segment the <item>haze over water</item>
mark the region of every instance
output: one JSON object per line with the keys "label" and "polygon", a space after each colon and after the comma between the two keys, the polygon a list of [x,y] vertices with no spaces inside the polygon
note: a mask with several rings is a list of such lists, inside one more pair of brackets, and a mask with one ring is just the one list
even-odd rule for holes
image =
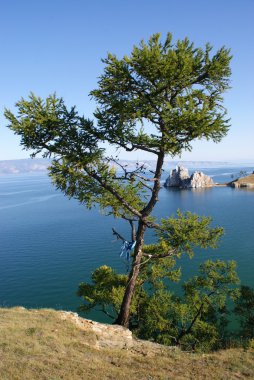
{"label": "haze over water", "polygon": [[[29,308],[48,307],[75,311],[81,301],[75,294],[80,282],[89,281],[91,271],[102,265],[109,265],[121,272],[126,272],[126,263],[118,257],[121,243],[115,241],[110,228],[115,227],[119,232],[128,238],[130,233],[128,223],[100,215],[96,208],[90,211],[73,200],[69,200],[53,188],[46,174],[29,175],[4,175],[0,177],[0,306],[22,305]],[[155,214],[160,217],[171,216],[178,208],[182,211],[188,210],[201,215],[212,216],[214,225],[219,225],[225,227],[225,233],[217,250],[199,251],[192,260],[186,257],[178,262],[183,270],[183,279],[195,275],[198,264],[210,258],[238,261],[238,273],[243,284],[254,286],[254,220],[253,216],[254,206],[254,191],[227,187],[196,190],[175,190],[162,188]],[[207,174],[213,176],[214,181],[223,183],[231,180],[231,174],[235,174],[244,169],[249,173],[253,171],[253,167],[219,166],[220,167],[197,168]],[[103,317],[94,311],[89,317],[103,321]],[[147,243],[153,239],[150,233]]]}

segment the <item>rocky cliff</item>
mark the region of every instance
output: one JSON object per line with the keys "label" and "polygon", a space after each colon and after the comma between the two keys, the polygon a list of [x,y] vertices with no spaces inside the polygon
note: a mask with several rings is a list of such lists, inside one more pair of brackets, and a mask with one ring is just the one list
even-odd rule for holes
{"label": "rocky cliff", "polygon": [[165,187],[191,188],[204,188],[214,186],[214,182],[213,181],[210,177],[199,171],[194,172],[193,174],[189,175],[188,169],[185,168],[181,166],[177,166],[176,169],[171,170],[170,174],[165,183]]}

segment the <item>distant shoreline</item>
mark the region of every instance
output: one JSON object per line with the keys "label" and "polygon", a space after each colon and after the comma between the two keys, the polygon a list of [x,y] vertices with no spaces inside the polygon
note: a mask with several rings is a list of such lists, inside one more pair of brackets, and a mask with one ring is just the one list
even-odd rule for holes
{"label": "distant shoreline", "polygon": [[[27,158],[29,159],[5,160],[0,160],[0,175],[14,174],[19,174],[46,173],[48,167],[51,163],[51,160],[42,158],[37,158],[33,159]],[[215,168],[220,167],[231,168],[237,167],[241,168],[243,167],[247,168],[249,167],[254,169],[254,161],[249,160],[245,162],[241,161],[190,161],[170,160],[166,160],[164,166],[164,172],[168,171],[177,165],[182,165],[188,168],[194,169]],[[122,159],[119,161],[123,164],[129,164],[130,169],[135,168],[136,162],[143,163],[145,164],[148,170],[155,167],[155,160],[126,160]]]}

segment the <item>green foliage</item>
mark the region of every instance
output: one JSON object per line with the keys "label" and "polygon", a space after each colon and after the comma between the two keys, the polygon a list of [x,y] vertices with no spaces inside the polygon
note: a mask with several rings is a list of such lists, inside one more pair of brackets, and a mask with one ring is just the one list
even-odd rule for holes
{"label": "green foliage", "polygon": [[16,118],[10,111],[6,110],[5,115],[10,123],[9,128],[21,137],[21,143],[25,148],[34,150],[32,156],[42,152],[44,157],[55,157],[49,169],[50,175],[54,184],[69,197],[74,197],[89,208],[98,203],[101,209],[116,216],[129,215],[130,210],[126,209],[125,204],[131,204],[131,209],[140,209],[144,204],[142,199],[143,187],[141,183],[135,184],[117,180],[115,171],[103,155],[104,150],[98,147],[98,137],[91,121],[79,116],[74,106],[69,111],[61,98],[59,99],[54,95],[49,96],[45,101],[31,93],[28,100],[23,99],[15,104],[18,109],[18,114]]}
{"label": "green foliage", "polygon": [[[143,247],[144,253],[140,268],[140,272],[136,292],[131,307],[131,327],[136,329],[136,333],[141,337],[154,340],[166,344],[175,344],[180,342],[180,328],[179,321],[181,321],[182,330],[188,330],[188,325],[193,319],[197,308],[204,313],[211,314],[211,298],[218,309],[223,310],[227,298],[235,295],[235,290],[229,288],[229,284],[238,282],[235,272],[235,264],[231,262],[227,264],[219,261],[208,261],[200,267],[200,276],[194,278],[184,285],[184,299],[177,297],[172,293],[168,291],[169,281],[179,282],[181,275],[181,271],[177,261],[183,253],[192,254],[194,245],[201,248],[214,247],[222,233],[222,229],[210,226],[212,219],[198,216],[189,212],[182,214],[179,210],[176,218],[170,218],[162,220],[161,229],[157,229],[158,244],[147,245]],[[92,275],[92,284],[81,283],[78,293],[85,301],[79,310],[86,311],[95,308],[114,318],[118,314],[128,276],[116,274],[110,267],[104,266],[97,269]],[[184,337],[191,334],[185,332],[181,339],[190,341],[190,337]],[[203,326],[204,322],[198,324]]]}
{"label": "green foliage", "polygon": [[[226,262],[219,260],[213,261],[208,259],[204,264],[200,265],[200,275],[195,277],[187,282],[184,286],[184,289],[186,297],[191,300],[200,299],[201,305],[208,302],[209,297],[212,297],[213,308],[217,307],[220,308],[224,307],[226,297],[230,297],[232,300],[236,300],[238,298],[239,294],[238,290],[233,288],[231,290],[228,285],[234,284],[238,284],[239,280],[235,270],[236,268],[236,263],[233,261]],[[211,306],[211,299],[209,303]]]}
{"label": "green foliage", "polygon": [[123,275],[117,275],[111,268],[106,266],[103,266],[96,269],[92,274],[92,280],[93,284],[89,284],[84,282],[79,285],[78,293],[77,294],[85,300],[84,304],[80,307],[80,311],[88,312],[90,309],[95,307],[104,313],[114,319],[121,304],[121,297],[127,281],[127,277]]}
{"label": "green foliage", "polygon": [[166,279],[173,281],[179,281],[181,274],[180,268],[175,268],[176,262],[183,254],[188,254],[191,258],[194,253],[194,247],[205,248],[216,248],[218,241],[223,233],[223,229],[219,227],[211,227],[211,218],[201,217],[190,212],[182,213],[178,210],[176,216],[161,220],[160,228],[156,229],[157,243],[143,246],[144,255],[141,265],[141,277],[152,284],[153,287],[161,287],[161,283]]}
{"label": "green foliage", "polygon": [[[71,162],[67,159],[64,159],[60,162],[55,159],[50,167],[50,175],[54,184],[59,189],[67,195],[68,197],[77,199],[81,204],[85,204],[86,208],[90,208],[96,204],[99,204],[101,210],[108,214],[112,214],[116,217],[120,217],[121,215],[130,216],[130,211],[126,209],[125,204],[131,204],[132,209],[139,209],[143,207],[144,203],[140,196],[140,191],[142,194],[142,185],[140,184],[133,186],[129,183],[119,183],[115,178],[116,174],[114,169],[99,162],[96,164],[90,165],[84,169],[82,165],[77,162]],[[94,177],[98,176],[99,181]],[[113,191],[108,191],[109,187]],[[104,186],[100,185],[103,181]]]}
{"label": "green foliage", "polygon": [[212,228],[210,225],[211,221],[212,221],[210,217],[201,217],[192,212],[181,213],[179,209],[177,212],[177,217],[173,217],[161,220],[161,229],[157,233],[159,237],[159,241],[162,242],[172,248],[176,249],[178,254],[187,253],[191,256],[193,255],[193,247],[198,246],[202,248],[207,248],[209,247],[216,248],[218,240],[223,235],[223,228],[217,227]]}
{"label": "green foliage", "polygon": [[30,149],[34,150],[33,156],[43,151],[45,157],[49,157],[53,154],[62,156],[77,161],[81,159],[83,163],[97,161],[101,156],[103,150],[98,148],[98,142],[92,131],[92,121],[79,116],[75,106],[68,110],[62,98],[57,98],[55,94],[51,95],[44,100],[31,93],[26,101],[23,97],[16,105],[18,112],[16,117],[10,110],[5,110],[5,116],[10,123],[8,127],[21,137],[21,144],[26,150]]}
{"label": "green foliage", "polygon": [[[114,55],[110,54],[102,61],[105,65],[104,73],[99,79],[99,88],[91,92],[92,96],[97,100],[99,107],[95,113],[100,131],[106,140],[130,149],[137,147],[157,152],[161,149],[172,155],[180,154],[183,149],[191,149],[190,143],[193,139],[204,137],[218,142],[226,133],[229,126],[228,121],[225,117],[226,113],[222,106],[221,94],[228,88],[230,72],[229,64],[231,59],[228,49],[222,47],[212,58],[210,54],[212,49],[208,43],[205,50],[195,47],[187,38],[174,44],[169,33],[164,43],[160,42],[160,34],[154,34],[146,44],[143,40],[139,46],[134,46],[131,55],[119,59]],[[137,125],[143,126],[145,121],[154,124],[153,134],[149,134],[141,127],[136,129]],[[163,141],[160,139],[163,132]]]}
{"label": "green foliage", "polygon": [[186,282],[183,286],[183,297],[177,297],[167,290],[167,286],[164,282],[164,288],[155,291],[146,301],[142,306],[137,334],[142,337],[155,340],[157,342],[170,345],[179,344],[185,349],[208,350],[218,347],[220,345],[223,338],[221,329],[226,327],[224,316],[226,312],[226,306],[229,299],[235,300],[238,296],[238,291],[235,287],[239,280],[235,271],[236,264],[232,261],[227,263],[219,260],[215,261],[209,260],[200,266],[199,275]]}
{"label": "green foliage", "polygon": [[[203,300],[202,290],[210,290],[217,286],[225,284],[225,288],[230,281],[234,282],[236,279],[233,275],[235,266],[232,262],[227,265],[222,262],[208,262],[200,268],[201,276],[196,278],[191,282],[185,285],[185,304],[166,289],[170,281],[179,282],[181,275],[181,270],[178,265],[178,260],[183,253],[194,253],[187,244],[188,240],[194,245],[202,248],[213,247],[221,235],[222,229],[212,228],[210,218],[201,218],[189,212],[184,215],[178,211],[177,218],[171,218],[162,221],[163,230],[157,230],[158,240],[157,244],[143,246],[144,254],[140,267],[140,273],[135,294],[131,307],[131,327],[136,328],[139,335],[145,338],[153,339],[162,343],[170,342],[172,345],[172,340],[169,336],[174,336],[173,343],[177,342],[178,329],[172,325],[172,321],[178,321],[180,312],[184,320],[189,312],[192,295],[196,300],[197,304]],[[86,312],[93,308],[100,311],[113,318],[118,314],[127,281],[127,276],[117,274],[110,267],[104,266],[97,269],[92,275],[92,284],[84,283],[80,284],[78,295],[82,297],[85,303],[79,309]],[[222,294],[226,294],[226,290],[213,296],[218,301],[221,296],[221,307],[223,307]],[[181,241],[180,234],[181,227],[185,232]],[[179,228],[179,237],[174,240],[169,238],[176,236]],[[198,238],[194,237],[196,230]],[[209,274],[213,274],[210,280]]]}
{"label": "green foliage", "polygon": [[[119,311],[124,293],[128,277],[124,275],[117,274],[113,269],[107,266],[103,266],[96,269],[92,274],[92,285],[84,282],[79,285],[78,294],[85,302],[80,306],[79,310],[84,312],[88,312],[93,308],[104,313],[110,318],[115,319]],[[137,307],[137,303],[136,299],[140,296],[141,288],[140,288],[135,297],[132,304],[131,311],[133,314]]]}
{"label": "green foliage", "polygon": [[[235,301],[239,295],[236,285],[239,281],[235,270],[236,266],[235,262],[213,261],[209,260],[200,266],[199,274],[183,284],[183,296],[177,296],[168,289],[169,283],[165,281],[163,272],[158,271],[158,263],[156,272],[155,266],[151,266],[152,274],[148,270],[146,273],[147,277],[142,273],[131,311],[131,327],[138,337],[151,340],[168,345],[181,345],[182,349],[208,351],[222,346],[227,336],[226,331],[226,322],[227,306],[229,299]],[[122,275],[117,275],[111,268],[104,266],[96,270],[92,276],[93,284],[81,284],[78,293],[85,300],[85,304],[80,309],[87,312],[92,308],[96,308],[113,317],[117,314],[120,304],[127,277]],[[171,270],[174,263],[171,262]]]}
{"label": "green foliage", "polygon": [[241,328],[240,335],[241,336],[248,339],[253,339],[254,337],[254,289],[251,288],[247,286],[241,286],[240,291],[240,296],[238,299],[236,303],[235,312],[238,317],[240,321]]}

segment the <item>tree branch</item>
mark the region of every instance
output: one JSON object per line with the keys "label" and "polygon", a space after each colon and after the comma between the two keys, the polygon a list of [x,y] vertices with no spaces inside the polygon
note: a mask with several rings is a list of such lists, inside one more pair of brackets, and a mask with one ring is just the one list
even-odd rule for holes
{"label": "tree branch", "polygon": [[177,251],[177,249],[176,248],[171,250],[166,253],[157,255],[152,255],[144,253],[143,254],[144,257],[149,257],[151,259],[159,259],[168,257],[172,257]]}
{"label": "tree branch", "polygon": [[87,167],[85,169],[88,174],[89,175],[93,178],[97,180],[101,185],[104,189],[108,190],[124,207],[134,215],[135,215],[140,218],[142,217],[142,214],[137,210],[130,205],[117,191],[103,180],[99,175],[94,172],[89,171]]}
{"label": "tree branch", "polygon": [[101,311],[110,318],[113,319],[114,319],[116,318],[109,313],[107,311],[104,304],[103,306],[102,304],[102,309],[97,311]]}
{"label": "tree branch", "polygon": [[119,239],[125,242],[126,240],[123,236],[118,233],[114,228],[112,228],[113,234],[114,235],[118,236],[117,237],[117,239]]}

